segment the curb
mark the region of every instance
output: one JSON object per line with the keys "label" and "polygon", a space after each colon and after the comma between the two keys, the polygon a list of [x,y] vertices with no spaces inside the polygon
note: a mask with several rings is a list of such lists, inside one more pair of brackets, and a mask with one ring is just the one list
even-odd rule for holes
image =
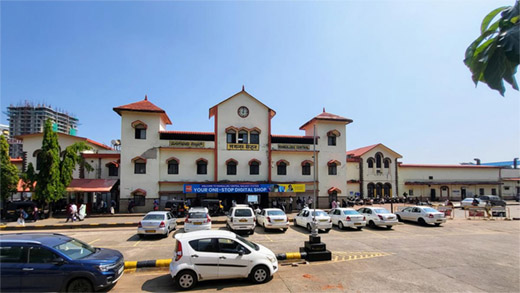
{"label": "curb", "polygon": [[170,263],[171,263],[171,259],[159,259],[157,260],[134,261],[125,261],[124,268],[126,270],[131,270],[139,268],[143,268],[162,267],[169,267]]}

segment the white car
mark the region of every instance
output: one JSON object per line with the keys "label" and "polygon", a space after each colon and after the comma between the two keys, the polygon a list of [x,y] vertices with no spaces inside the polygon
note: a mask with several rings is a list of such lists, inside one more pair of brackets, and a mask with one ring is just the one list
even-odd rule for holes
{"label": "white car", "polygon": [[200,230],[211,230],[212,224],[211,218],[209,215],[207,208],[199,207],[193,207],[195,208],[190,208],[184,222],[184,232],[188,232]]}
{"label": "white car", "polygon": [[246,231],[250,234],[254,234],[255,229],[256,225],[254,212],[251,208],[246,205],[238,205],[231,208],[227,216],[226,224],[227,228],[231,231]]}
{"label": "white car", "polygon": [[185,290],[193,288],[198,281],[218,279],[249,278],[254,283],[262,283],[268,281],[279,268],[276,256],[272,251],[265,247],[247,240],[229,231],[217,230],[212,230],[208,231],[198,231],[190,233],[177,233],[175,236],[177,242],[173,257],[169,267],[170,274],[177,286],[181,289]]}
{"label": "white car", "polygon": [[330,210],[329,215],[332,221],[332,225],[337,225],[339,229],[343,230],[346,227],[353,228],[357,228],[358,230],[362,230],[362,228],[366,226],[366,217],[362,215],[355,210],[351,208],[337,208]]}
{"label": "white car", "polygon": [[380,207],[366,207],[358,209],[359,213],[366,217],[367,225],[372,227],[379,226],[385,226],[389,229],[392,229],[393,226],[398,224],[397,216],[384,208]]}
{"label": "white car", "polygon": [[437,227],[441,224],[446,222],[446,219],[444,213],[440,212],[434,208],[422,206],[413,206],[411,207],[407,207],[401,210],[396,212],[399,221],[405,220],[409,221],[413,221],[423,225],[428,224],[435,224]]}
{"label": "white car", "polygon": [[142,237],[146,235],[162,235],[167,238],[169,232],[176,229],[176,219],[169,212],[165,211],[154,211],[146,214],[143,219],[139,222],[137,232],[139,237]]}
{"label": "white car", "polygon": [[287,217],[285,213],[281,209],[273,208],[265,208],[261,212],[257,214],[256,218],[258,225],[264,227],[264,230],[273,229],[281,229],[285,232],[289,226],[289,222]]}
{"label": "white car", "polygon": [[[473,206],[473,202],[475,198],[466,198],[460,202],[460,206],[462,207],[466,207]],[[478,201],[478,207],[484,207],[486,206],[486,202],[478,198],[475,199]]]}
{"label": "white car", "polygon": [[307,228],[312,233],[312,223],[314,215],[315,215],[318,230],[324,230],[327,234],[331,230],[332,226],[332,222],[331,218],[327,213],[322,210],[316,209],[316,212],[312,209],[305,208],[296,215],[294,219],[294,225],[301,226]]}

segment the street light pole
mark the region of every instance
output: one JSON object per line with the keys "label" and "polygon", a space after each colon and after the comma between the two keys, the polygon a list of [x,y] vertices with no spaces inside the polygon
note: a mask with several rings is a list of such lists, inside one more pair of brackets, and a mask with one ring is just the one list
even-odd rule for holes
{"label": "street light pole", "polygon": [[313,128],[313,200],[314,206],[313,213],[312,232],[312,236],[318,236],[318,231],[316,219],[316,207],[317,203],[316,192],[316,126],[314,123]]}

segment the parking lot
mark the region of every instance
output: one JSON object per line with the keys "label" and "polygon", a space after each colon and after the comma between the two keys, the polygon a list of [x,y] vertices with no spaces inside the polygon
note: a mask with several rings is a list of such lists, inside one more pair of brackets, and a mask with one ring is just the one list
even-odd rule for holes
{"label": "parking lot", "polygon": [[[366,228],[361,231],[332,229],[328,234],[320,234],[333,256],[333,261],[291,265],[296,260],[282,262],[279,271],[269,283],[253,286],[246,280],[231,280],[200,282],[195,291],[287,291],[292,292],[326,290],[335,291],[365,291],[448,292],[469,291],[518,292],[520,288],[520,221],[490,220],[465,220],[462,215],[440,227],[427,227],[409,223],[396,226],[391,230],[380,228]],[[172,257],[175,240],[172,233],[168,238],[151,238],[139,239],[134,228],[97,228],[58,231],[93,245],[120,250],[127,261],[168,259]],[[157,291],[172,291],[176,290],[166,268],[152,268],[126,272],[112,291],[116,292]],[[272,232],[265,233],[262,228],[256,227],[256,233],[248,238],[269,248],[275,253],[294,252],[309,238],[306,229],[291,226],[286,233]],[[517,214],[520,206],[513,206],[512,213]],[[212,229],[225,229],[224,225],[214,225]]]}

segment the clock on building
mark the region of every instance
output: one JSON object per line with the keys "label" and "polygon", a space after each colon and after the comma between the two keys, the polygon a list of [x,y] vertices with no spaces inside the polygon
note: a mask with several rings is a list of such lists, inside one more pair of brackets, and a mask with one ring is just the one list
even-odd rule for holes
{"label": "clock on building", "polygon": [[243,106],[242,106],[238,108],[238,115],[243,118],[247,117],[249,114],[249,109],[247,107]]}

